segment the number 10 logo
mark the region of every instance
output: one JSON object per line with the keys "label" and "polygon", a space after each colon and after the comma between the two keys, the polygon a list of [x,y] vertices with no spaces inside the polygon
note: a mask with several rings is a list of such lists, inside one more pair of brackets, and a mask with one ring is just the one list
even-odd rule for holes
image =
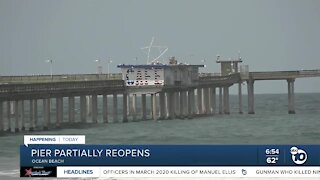
{"label": "number 10 logo", "polygon": [[292,147],[290,150],[291,156],[294,163],[300,165],[305,163],[307,159],[307,154],[304,150],[300,149],[299,149],[296,147]]}

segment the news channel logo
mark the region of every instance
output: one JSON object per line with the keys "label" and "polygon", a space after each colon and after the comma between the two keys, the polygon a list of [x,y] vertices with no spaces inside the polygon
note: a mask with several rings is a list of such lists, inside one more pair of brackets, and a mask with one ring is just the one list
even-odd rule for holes
{"label": "news channel logo", "polygon": [[304,149],[299,149],[299,148],[294,146],[292,147],[291,147],[290,151],[292,160],[295,164],[300,165],[304,164],[307,160],[307,156],[308,158],[306,151],[302,150]]}

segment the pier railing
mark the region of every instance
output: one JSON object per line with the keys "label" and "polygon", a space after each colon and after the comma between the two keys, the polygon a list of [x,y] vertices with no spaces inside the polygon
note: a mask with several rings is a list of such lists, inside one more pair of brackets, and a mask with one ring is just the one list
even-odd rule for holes
{"label": "pier railing", "polygon": [[250,72],[248,76],[243,76],[242,74],[241,78],[244,80],[246,80],[250,77],[251,77],[255,80],[277,80],[290,79],[308,77],[315,77],[320,76],[320,70],[300,70],[298,71],[279,71],[261,72]]}
{"label": "pier railing", "polygon": [[59,82],[41,83],[37,83],[21,84],[23,83],[15,84],[2,84],[0,87],[0,98],[5,99],[9,99],[13,97],[23,96],[27,95],[31,95],[35,96],[41,94],[51,95],[61,93],[67,94],[69,92],[74,93],[87,91],[91,93],[93,92],[112,91],[117,91],[115,90],[124,91],[124,82],[121,80],[101,80],[99,81],[85,81],[63,82]]}
{"label": "pier railing", "polygon": [[48,75],[39,75],[19,76],[0,76],[0,84],[15,83],[19,82],[20,83],[25,83],[50,82],[54,82],[75,81],[84,81],[105,80],[118,80],[122,79],[122,74],[120,73],[114,73],[110,74],[66,74],[52,75],[54,76]]}

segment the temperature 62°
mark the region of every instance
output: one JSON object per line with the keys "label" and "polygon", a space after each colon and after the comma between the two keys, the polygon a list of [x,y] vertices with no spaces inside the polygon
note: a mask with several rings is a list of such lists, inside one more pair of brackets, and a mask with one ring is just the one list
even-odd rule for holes
{"label": "temperature 62\u00b0", "polygon": [[278,157],[267,157],[266,160],[267,164],[273,164],[277,163],[278,159]]}

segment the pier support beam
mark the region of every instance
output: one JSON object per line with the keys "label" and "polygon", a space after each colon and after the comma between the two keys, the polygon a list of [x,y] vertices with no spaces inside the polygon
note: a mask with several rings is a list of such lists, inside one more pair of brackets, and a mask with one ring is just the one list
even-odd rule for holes
{"label": "pier support beam", "polygon": [[167,101],[168,105],[167,103],[168,109],[168,119],[174,119],[175,117],[174,108],[175,110],[175,92],[169,92],[167,97],[168,98]]}
{"label": "pier support beam", "polygon": [[[176,105],[177,107],[180,102],[178,100],[177,104],[175,100],[178,98],[176,98],[176,94],[175,92],[171,92],[169,98],[170,96],[170,99],[171,103],[169,103],[173,106],[170,108],[171,112],[170,114],[171,114],[170,118],[171,117],[170,119],[175,119],[176,117],[175,110],[176,108],[177,110]],[[180,98],[180,94],[179,92],[179,96]]]}
{"label": "pier support beam", "polygon": [[150,94],[150,112],[149,110],[150,114],[150,118],[153,119],[153,101],[154,99],[153,98],[154,94]]}
{"label": "pier support beam", "polygon": [[150,108],[150,111],[147,113],[151,113],[148,115],[150,115],[150,119],[153,119],[153,95],[155,94],[150,94],[150,106],[149,104]]}
{"label": "pier support beam", "polygon": [[223,110],[223,103],[222,98],[223,100],[222,95],[222,87],[219,87],[219,114],[222,114]]}
{"label": "pier support beam", "polygon": [[38,116],[37,115],[37,99],[34,99],[30,100],[30,125],[29,129],[30,131],[34,131],[36,128]]}
{"label": "pier support beam", "polygon": [[202,88],[197,88],[197,93],[198,107],[198,114],[202,114],[203,112],[202,103],[203,105],[202,98]]}
{"label": "pier support beam", "polygon": [[132,120],[135,121],[137,120],[137,116],[136,105],[136,94],[132,94],[131,108]]}
{"label": "pier support beam", "polygon": [[187,99],[187,95],[186,91],[180,91],[180,106],[179,104],[180,108],[180,113],[179,115],[181,119],[184,119],[186,116],[185,111],[187,103],[186,101]]}
{"label": "pier support beam", "polygon": [[210,88],[210,110],[211,114],[215,114],[216,104],[216,89],[217,88],[214,87]]}
{"label": "pier support beam", "polygon": [[20,101],[16,100],[12,103],[14,103],[13,107],[14,111],[14,129],[13,127],[12,132],[18,132],[19,130],[19,108],[18,104],[19,106],[19,102]]}
{"label": "pier support beam", "polygon": [[87,111],[86,105],[87,105],[86,101],[86,97],[85,95],[81,95],[80,98],[80,117],[81,123],[85,123],[87,122],[86,118],[87,116],[87,114],[86,109]]}
{"label": "pier support beam", "polygon": [[60,127],[62,122],[63,122],[63,97],[57,97],[56,100],[56,127]]}
{"label": "pier support beam", "polygon": [[33,125],[34,129],[37,127],[38,121],[38,105],[37,104],[38,100],[36,99],[34,99],[33,102],[33,117],[34,117],[33,121]]}
{"label": "pier support beam", "polygon": [[108,123],[108,97],[105,93],[103,96],[103,121],[104,123]]}
{"label": "pier support beam", "polygon": [[97,107],[98,109],[97,104],[97,94],[93,94],[92,97],[92,121],[93,123],[97,123],[97,117],[98,111]]}
{"label": "pier support beam", "polygon": [[86,106],[87,110],[86,108],[87,116],[91,116],[92,114],[92,96],[86,96]]}
{"label": "pier support beam", "polygon": [[142,106],[142,120],[146,120],[146,94],[142,94],[141,96]]}
{"label": "pier support beam", "polygon": [[14,103],[13,108],[14,106],[14,119],[15,119],[14,123],[14,127],[13,132],[18,132],[20,131],[19,124],[20,116],[21,114],[19,106],[19,100],[15,100]]}
{"label": "pier support beam", "polygon": [[154,121],[157,121],[157,105],[156,98],[157,100],[156,95],[157,94],[151,94],[152,102],[152,116]]}
{"label": "pier support beam", "polygon": [[247,81],[248,97],[248,114],[252,114],[256,113],[254,111],[254,80],[252,80],[251,78]]}
{"label": "pier support beam", "polygon": [[127,101],[128,103],[128,97],[127,93],[123,93],[123,122],[128,122],[128,116],[127,118],[128,112],[127,114],[128,110],[127,108],[128,106]]}
{"label": "pier support beam", "polygon": [[224,104],[223,102],[224,106],[224,114],[230,114],[229,98],[229,87],[227,86],[223,88],[224,94],[223,92],[224,96]]}
{"label": "pier support beam", "polygon": [[210,99],[209,88],[203,88],[203,93],[204,109],[204,114],[210,114]]}
{"label": "pier support beam", "polygon": [[68,109],[69,115],[69,123],[74,123],[75,121],[75,100],[74,96],[70,96],[68,99],[68,103],[69,107]]}
{"label": "pier support beam", "polygon": [[24,109],[24,100],[20,100],[19,103],[19,109],[18,107],[19,111],[19,130],[21,131],[25,130],[25,122],[24,118],[25,120]]}
{"label": "pier support beam", "polygon": [[4,132],[3,131],[3,126],[4,128],[3,121],[3,101],[0,101],[0,133]]}
{"label": "pier support beam", "polygon": [[176,109],[179,111],[176,113],[176,117],[183,119],[184,117],[184,92],[182,91],[178,92],[176,92],[175,95],[176,101],[176,105],[175,103]]}
{"label": "pier support beam", "polygon": [[5,131],[10,132],[11,128],[11,101],[8,101],[6,102],[7,106],[7,110],[6,108],[7,112],[7,119],[6,117],[7,121],[7,128],[6,126]]}
{"label": "pier support beam", "polygon": [[291,114],[295,114],[295,108],[294,95],[295,97],[294,92],[294,83],[295,79],[287,79],[288,85],[288,113]]}
{"label": "pier support beam", "polygon": [[7,124],[8,126],[7,131],[10,132],[14,132],[14,118],[12,121],[12,119],[14,116],[15,112],[14,101],[8,101],[7,106],[7,114],[8,124]]}
{"label": "pier support beam", "polygon": [[166,107],[165,94],[164,92],[160,92],[159,94],[160,106],[160,115],[159,119],[165,119],[166,115]]}
{"label": "pier support beam", "polygon": [[118,122],[118,106],[117,95],[115,92],[113,95],[113,121],[114,123]]}
{"label": "pier support beam", "polygon": [[190,90],[188,92],[188,118],[191,119],[193,118],[194,114],[194,108],[195,110],[194,105],[195,107],[194,98],[194,89]]}
{"label": "pier support beam", "polygon": [[20,109],[19,107],[20,112],[20,116],[21,130],[22,131],[26,130],[25,125],[25,124],[24,120],[25,122],[24,118],[25,120],[24,112],[24,100],[21,100],[20,103]]}
{"label": "pier support beam", "polygon": [[238,91],[239,105],[239,114],[243,114],[242,101],[242,93],[241,80],[238,85]]}
{"label": "pier support beam", "polygon": [[174,105],[175,109],[174,110],[175,117],[182,118],[182,113],[183,109],[181,108],[183,108],[182,91],[178,91],[174,92],[174,99],[175,97]]}
{"label": "pier support beam", "polygon": [[[29,100],[29,131],[34,131],[35,127],[34,128],[34,123],[33,121],[34,119],[33,114],[34,116],[33,111],[33,106],[34,108],[33,104],[33,100]],[[10,117],[10,104],[8,107],[9,109],[7,109],[8,113],[8,117]],[[9,123],[8,124],[9,126]],[[10,126],[9,127],[10,129]]]}
{"label": "pier support beam", "polygon": [[45,98],[47,99],[43,99],[43,118],[44,116],[43,120],[44,118],[43,128],[44,130],[48,130],[50,125],[50,108],[51,104],[50,102],[50,98]]}

